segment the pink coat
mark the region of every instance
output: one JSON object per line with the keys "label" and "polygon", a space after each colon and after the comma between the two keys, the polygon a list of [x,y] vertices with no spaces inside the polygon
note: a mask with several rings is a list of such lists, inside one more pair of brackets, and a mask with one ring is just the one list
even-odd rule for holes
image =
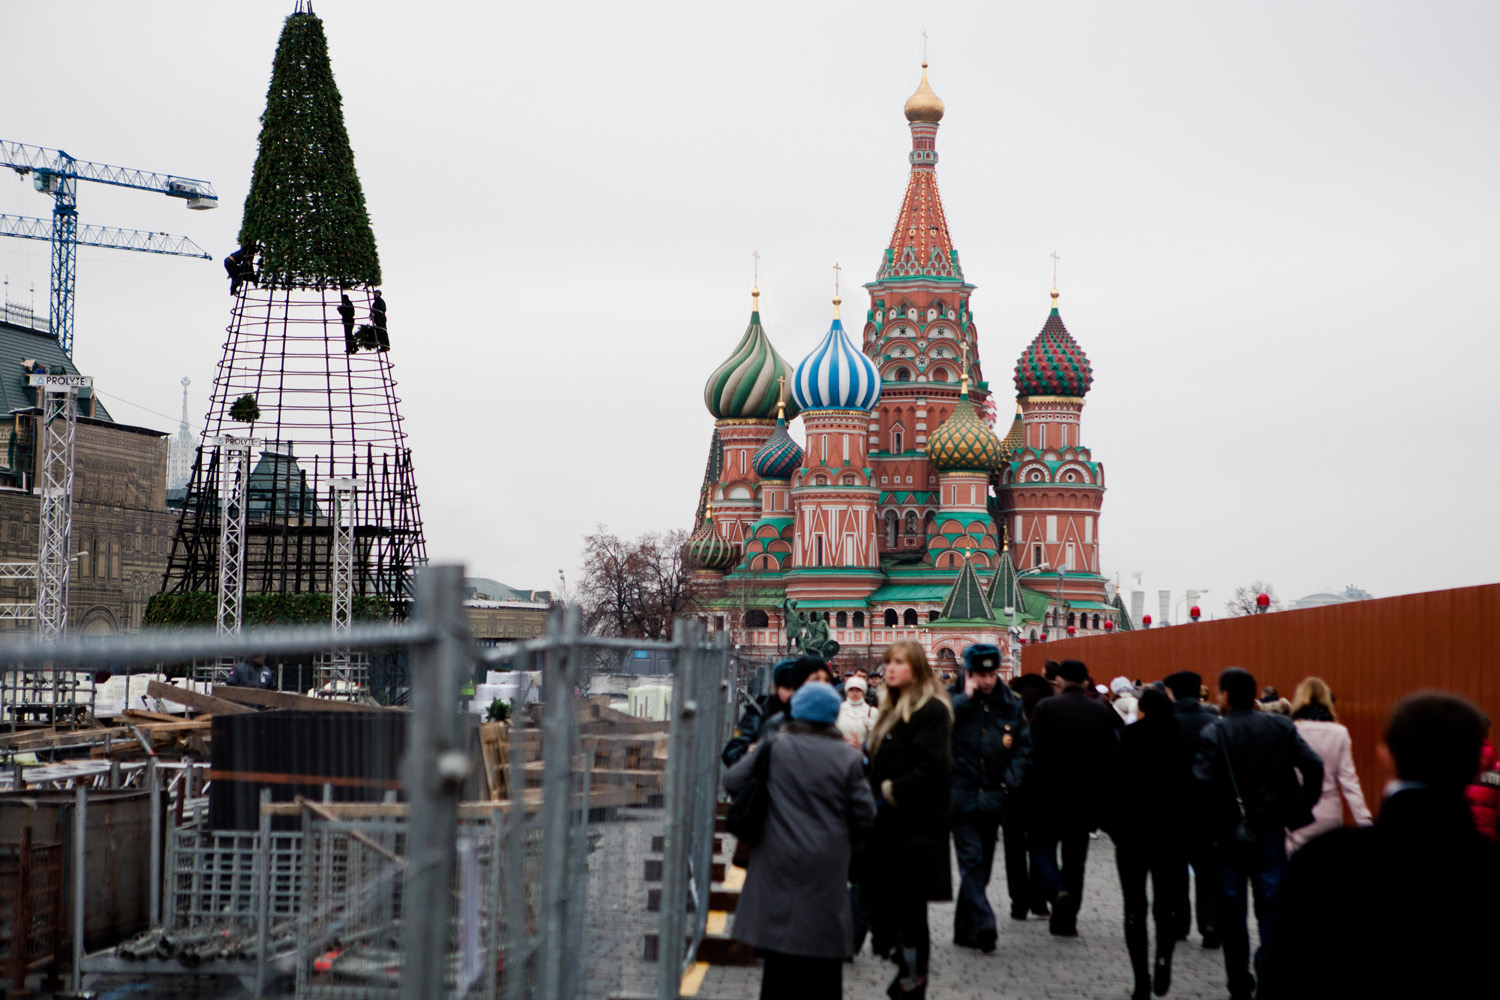
{"label": "pink coat", "polygon": [[1314,823],[1288,834],[1286,847],[1288,855],[1318,835],[1343,825],[1343,809],[1339,794],[1347,801],[1356,825],[1367,826],[1373,824],[1373,818],[1366,804],[1352,759],[1350,734],[1345,726],[1334,722],[1299,720],[1295,722],[1299,736],[1323,759],[1324,773],[1321,794],[1313,809]]}

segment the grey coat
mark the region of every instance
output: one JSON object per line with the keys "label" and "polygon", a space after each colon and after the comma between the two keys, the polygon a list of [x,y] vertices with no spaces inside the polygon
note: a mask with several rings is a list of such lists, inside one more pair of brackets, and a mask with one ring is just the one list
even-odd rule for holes
{"label": "grey coat", "polygon": [[852,955],[852,921],[847,883],[852,841],[863,837],[873,826],[875,805],[863,768],[862,754],[844,742],[830,726],[831,737],[806,724],[789,722],[784,729],[737,762],[726,775],[725,787],[733,796],[748,783],[755,756],[770,749],[769,809],[761,842],[755,847],[733,922],[732,937],[757,948],[792,955],[842,959]]}

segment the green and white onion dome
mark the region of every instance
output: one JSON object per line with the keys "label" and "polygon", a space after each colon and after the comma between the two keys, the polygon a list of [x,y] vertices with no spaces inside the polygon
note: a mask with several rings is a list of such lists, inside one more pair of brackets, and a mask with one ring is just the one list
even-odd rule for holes
{"label": "green and white onion dome", "polygon": [[725,573],[738,562],[739,552],[737,547],[718,535],[710,508],[698,528],[684,545],[683,554],[684,563],[691,569]]}
{"label": "green and white onion dome", "polygon": [[[712,374],[705,385],[704,398],[707,409],[717,419],[770,419],[776,415],[781,392],[781,379],[791,379],[791,367],[773,348],[762,325],[758,309],[758,288],[754,293],[756,304],[744,336],[730,356]],[[797,408],[794,404],[789,406],[788,418],[796,416]]]}

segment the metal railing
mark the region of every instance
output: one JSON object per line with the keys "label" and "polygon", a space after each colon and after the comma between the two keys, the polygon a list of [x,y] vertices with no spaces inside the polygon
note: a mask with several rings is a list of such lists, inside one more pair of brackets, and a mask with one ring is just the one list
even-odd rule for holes
{"label": "metal railing", "polygon": [[[0,646],[0,673],[215,660],[254,649],[269,656],[308,657],[334,650],[404,652],[412,681],[399,800],[348,808],[304,803],[299,831],[273,831],[271,816],[286,811],[262,795],[260,830],[215,831],[204,808],[167,832],[167,868],[154,883],[157,934],[221,931],[232,970],[262,989],[274,975],[293,975],[298,996],[426,998],[472,996],[565,1000],[619,993],[620,980],[602,989],[587,954],[625,954],[637,984],[663,1000],[674,998],[705,934],[714,863],[720,749],[732,721],[736,685],[726,644],[708,639],[700,622],[678,621],[670,642],[643,643],[584,634],[576,607],[559,607],[538,640],[481,649],[465,627],[461,566],[429,566],[418,574],[412,617],[403,624],[361,625],[334,634],[331,628],[249,630],[237,637],[208,630]],[[472,732],[457,715],[461,685],[479,666],[502,661],[541,663],[543,699],[535,731],[512,725],[507,801],[462,804],[473,760]],[[583,682],[602,651],[627,648],[667,651],[673,663],[670,722],[652,727],[613,711],[610,723],[581,719]],[[599,740],[665,745],[665,755],[630,744],[635,766],[661,768],[644,786],[641,771],[594,761],[623,761],[624,750],[600,752]],[[64,769],[55,776],[86,796],[95,768]],[[295,954],[295,969],[277,957]]]}

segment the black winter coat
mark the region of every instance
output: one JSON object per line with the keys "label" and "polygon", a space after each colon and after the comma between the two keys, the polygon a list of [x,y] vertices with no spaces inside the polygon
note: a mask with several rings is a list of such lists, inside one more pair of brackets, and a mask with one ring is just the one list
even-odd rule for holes
{"label": "black winter coat", "polygon": [[1030,738],[1020,698],[1001,682],[987,695],[976,691],[972,697],[964,693],[964,683],[960,679],[949,691],[954,713],[952,767],[952,810],[955,816],[973,813],[1002,815],[1010,797],[1021,785],[1030,761]]}
{"label": "black winter coat", "polygon": [[720,756],[725,767],[731,767],[745,755],[750,745],[777,730],[787,717],[787,705],[773,692],[747,704],[730,739]]}
{"label": "black winter coat", "polygon": [[1248,710],[1231,710],[1227,716],[1202,729],[1194,769],[1195,779],[1205,787],[1213,832],[1222,838],[1229,836],[1240,821],[1230,775],[1225,765],[1224,748],[1228,748],[1235,781],[1244,801],[1247,825],[1258,833],[1298,829],[1313,822],[1312,808],[1321,795],[1324,768],[1320,756],[1303,741],[1289,716]]}
{"label": "black winter coat", "polygon": [[1108,784],[1118,750],[1120,730],[1124,728],[1123,718],[1107,703],[1089,698],[1080,687],[1069,687],[1057,695],[1040,701],[1033,711],[1031,722],[1032,763],[1028,783],[1037,821],[1065,829],[1097,826],[1101,794]]}
{"label": "black winter coat", "polygon": [[1114,775],[1106,791],[1102,808],[1101,825],[1117,843],[1150,845],[1181,850],[1187,842],[1187,827],[1192,808],[1191,770],[1184,756],[1180,738],[1181,724],[1175,716],[1146,717],[1125,728],[1120,737],[1120,749]]}
{"label": "black winter coat", "polygon": [[1310,1000],[1331,997],[1441,997],[1445,1000],[1491,1000],[1500,995],[1500,965],[1493,952],[1500,933],[1500,847],[1477,834],[1461,793],[1415,787],[1397,792],[1386,800],[1373,827],[1335,829],[1309,842],[1291,857],[1278,902],[1276,932],[1266,949],[1259,995],[1267,1000]]}
{"label": "black winter coat", "polygon": [[[909,880],[906,885],[929,900],[942,901],[952,899],[950,854],[949,850],[952,766],[952,719],[948,705],[934,697],[913,714],[909,722],[898,721],[871,752],[870,779],[878,812],[868,846],[868,886],[873,894],[897,887],[898,880]],[[893,803],[882,796],[882,784],[891,781]]]}

